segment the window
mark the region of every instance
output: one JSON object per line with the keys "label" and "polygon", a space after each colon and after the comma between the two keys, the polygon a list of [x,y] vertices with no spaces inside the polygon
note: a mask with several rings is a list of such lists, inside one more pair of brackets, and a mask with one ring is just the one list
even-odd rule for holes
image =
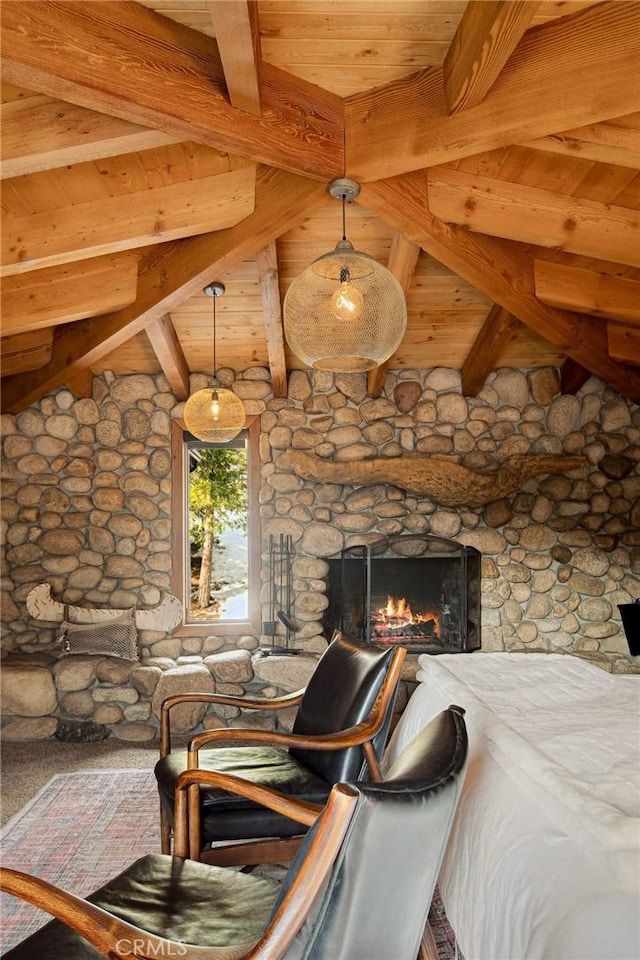
{"label": "window", "polygon": [[174,553],[173,592],[183,603],[184,613],[183,625],[173,633],[188,635],[217,633],[224,634],[259,633],[260,613],[259,586],[259,515],[258,511],[259,467],[258,441],[260,420],[255,419],[232,443],[214,444],[198,440],[174,423],[173,436],[173,549]]}

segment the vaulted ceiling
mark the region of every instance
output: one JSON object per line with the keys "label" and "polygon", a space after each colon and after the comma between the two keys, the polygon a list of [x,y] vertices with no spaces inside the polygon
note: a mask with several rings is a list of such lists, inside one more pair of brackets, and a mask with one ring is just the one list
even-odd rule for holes
{"label": "vaulted ceiling", "polygon": [[[270,368],[275,396],[286,396],[288,371],[302,365],[284,342],[281,304],[290,283],[315,257],[332,249],[342,233],[341,207],[327,192],[328,181],[346,175],[361,183],[361,193],[347,211],[347,235],[354,245],[387,264],[407,291],[408,328],[390,368],[461,368],[464,393],[474,395],[497,366],[562,365],[562,389],[571,393],[593,373],[638,404],[640,396],[640,2],[399,0],[97,0],[2,0],[2,406],[15,412],[62,384],[88,396],[94,373],[164,372],[179,399],[189,393],[189,373],[212,371],[211,302],[201,289],[218,279],[228,288],[218,304],[217,362],[238,370],[260,363]],[[387,368],[369,374],[369,394],[380,395]]]}

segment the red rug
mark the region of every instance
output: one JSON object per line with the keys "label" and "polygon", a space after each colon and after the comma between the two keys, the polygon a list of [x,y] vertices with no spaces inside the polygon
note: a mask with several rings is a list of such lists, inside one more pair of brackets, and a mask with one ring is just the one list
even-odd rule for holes
{"label": "red rug", "polygon": [[[36,875],[80,896],[88,895],[140,856],[160,850],[159,827],[159,803],[155,779],[152,770],[85,770],[54,777],[5,827],[0,838],[2,865]],[[1,894],[0,899],[0,942],[3,952],[25,938],[51,919],[49,915],[9,895]]]}
{"label": "red rug", "polygon": [[[0,836],[2,865],[34,874],[80,896],[88,895],[140,856],[160,850],[159,827],[159,804],[156,783],[152,771],[132,770],[87,770],[55,776],[6,826]],[[0,946],[4,952],[34,932],[51,918],[40,910],[6,894],[0,894]],[[437,892],[429,916],[440,960],[464,960],[456,950],[455,940]],[[283,867],[274,867],[273,876],[278,879],[285,872]]]}

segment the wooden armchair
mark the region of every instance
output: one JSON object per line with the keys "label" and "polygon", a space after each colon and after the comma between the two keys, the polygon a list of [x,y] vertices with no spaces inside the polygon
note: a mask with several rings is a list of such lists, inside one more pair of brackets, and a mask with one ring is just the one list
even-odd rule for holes
{"label": "wooden armchair", "polygon": [[[155,768],[161,803],[162,853],[170,852],[175,790],[179,777],[186,769],[198,769],[242,779],[306,802],[325,804],[334,783],[362,778],[381,779],[378,762],[388,734],[405,649],[382,649],[352,641],[337,633],[321,657],[305,690],[277,700],[254,699],[213,694],[186,694],[167,698],[161,708],[161,756]],[[221,865],[287,861],[300,844],[304,830],[296,819],[260,806],[245,795],[201,781],[189,790],[189,857]],[[234,705],[248,710],[299,707],[291,733],[235,728],[215,730],[193,736],[186,750],[171,750],[170,713],[175,706],[190,700]]]}
{"label": "wooden armchair", "polygon": [[[181,773],[176,786],[176,857],[160,854],[143,857],[85,901],[46,882],[12,870],[0,870],[0,889],[36,904],[57,918],[5,955],[5,960],[93,960],[100,957],[179,957],[191,960],[294,960],[303,956],[323,960],[414,960],[418,954],[437,960],[433,938],[423,936],[430,904],[462,783],[467,753],[466,729],[461,709],[452,706],[421,731],[394,764],[384,782],[354,782],[335,785],[320,816],[315,805],[284,797],[268,789],[197,770]],[[187,790],[197,782],[238,790],[242,795],[311,827],[282,885],[241,871],[180,859],[186,851]]]}

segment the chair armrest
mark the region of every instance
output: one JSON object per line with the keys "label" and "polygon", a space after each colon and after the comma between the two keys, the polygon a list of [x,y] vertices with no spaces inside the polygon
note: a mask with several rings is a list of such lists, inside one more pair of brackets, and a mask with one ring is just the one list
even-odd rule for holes
{"label": "chair armrest", "polygon": [[[201,748],[209,744],[223,741],[268,744],[287,748],[316,749],[322,751],[342,749],[368,743],[373,739],[383,724],[399,680],[406,649],[399,647],[395,651],[387,674],[367,719],[352,727],[332,733],[319,735],[304,735],[282,732],[237,728],[224,728],[207,731],[196,735],[188,742],[188,769],[198,768],[198,753]],[[374,777],[380,779],[378,764],[373,754],[374,766]],[[367,760],[371,759],[367,751]]]}
{"label": "chair armrest", "polygon": [[[190,769],[180,774],[176,781],[176,787],[174,813],[174,855],[183,858],[189,857],[189,823],[193,815],[188,808],[189,788],[197,787],[201,785],[210,786],[244,797],[307,826],[311,826],[325,807],[321,804],[298,800],[273,789],[255,784],[236,776],[197,769]],[[196,819],[197,839],[201,839],[199,815]]]}
{"label": "chair armrest", "polygon": [[235,695],[196,693],[177,694],[164,699],[161,706],[160,721],[160,758],[165,757],[171,750],[170,712],[173,707],[188,702],[213,703],[234,706],[240,709],[257,710],[277,710],[299,705],[304,694],[303,689],[281,697],[272,699],[264,698],[253,698]]}
{"label": "chair armrest", "polygon": [[120,919],[107,911],[40,878],[6,868],[0,868],[0,890],[15,896],[36,906],[75,930],[105,956],[120,956],[117,944],[132,946],[133,942],[144,945],[145,954],[152,956],[179,956],[188,958],[191,954],[190,950],[182,944],[156,935]]}

